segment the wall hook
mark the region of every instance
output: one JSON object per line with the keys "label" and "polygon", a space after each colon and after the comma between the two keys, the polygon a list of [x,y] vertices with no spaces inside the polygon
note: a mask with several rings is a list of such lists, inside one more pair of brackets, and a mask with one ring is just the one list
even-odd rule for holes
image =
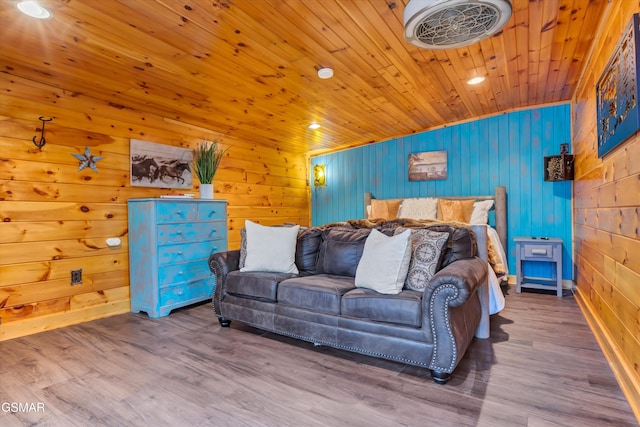
{"label": "wall hook", "polygon": [[40,116],[38,120],[42,121],[42,125],[40,141],[36,141],[36,136],[34,136],[32,142],[33,140],[34,145],[41,151],[43,146],[46,144],[46,140],[44,135],[45,129],[45,123],[53,120],[53,118],[47,119],[44,118],[44,116]]}

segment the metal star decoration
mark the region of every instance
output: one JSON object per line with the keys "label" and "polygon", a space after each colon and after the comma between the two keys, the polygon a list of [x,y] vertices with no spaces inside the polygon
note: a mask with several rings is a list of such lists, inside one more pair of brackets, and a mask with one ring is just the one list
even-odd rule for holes
{"label": "metal star decoration", "polygon": [[88,167],[95,172],[98,173],[98,170],[95,164],[98,161],[102,159],[102,156],[94,156],[92,155],[88,146],[86,146],[84,154],[80,154],[72,153],[72,154],[76,159],[80,160],[80,164],[78,170],[78,172]]}

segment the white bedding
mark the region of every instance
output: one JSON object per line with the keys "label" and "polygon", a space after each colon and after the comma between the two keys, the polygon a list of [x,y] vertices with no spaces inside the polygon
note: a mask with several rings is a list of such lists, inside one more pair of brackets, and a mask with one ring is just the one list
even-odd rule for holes
{"label": "white bedding", "polygon": [[501,311],[505,306],[505,299],[500,286],[502,280],[506,280],[508,275],[508,266],[505,252],[497,232],[494,228],[487,226],[487,232],[488,238],[491,240],[505,268],[505,274],[502,279],[498,279],[490,264],[488,269],[489,273],[489,284],[490,314],[495,314]]}

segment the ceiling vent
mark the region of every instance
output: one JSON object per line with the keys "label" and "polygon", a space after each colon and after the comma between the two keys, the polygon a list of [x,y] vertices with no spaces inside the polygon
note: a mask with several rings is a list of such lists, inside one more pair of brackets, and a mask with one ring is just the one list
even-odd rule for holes
{"label": "ceiling vent", "polygon": [[500,30],[511,17],[512,9],[510,0],[410,0],[406,6],[403,13],[406,39],[412,44],[425,49],[443,49],[456,48],[472,44],[490,36]]}

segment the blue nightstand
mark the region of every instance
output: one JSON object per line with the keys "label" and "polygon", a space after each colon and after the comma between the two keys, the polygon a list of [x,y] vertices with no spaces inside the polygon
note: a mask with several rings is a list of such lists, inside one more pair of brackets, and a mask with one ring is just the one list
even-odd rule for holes
{"label": "blue nightstand", "polygon": [[[558,238],[547,238],[547,239],[528,237],[516,237],[514,240],[516,244],[516,269],[517,293],[521,293],[521,288],[528,288],[548,290],[555,286],[558,297],[562,297],[562,239]],[[551,278],[533,277],[523,277],[522,262],[540,262],[555,263],[555,268],[552,272]]]}

